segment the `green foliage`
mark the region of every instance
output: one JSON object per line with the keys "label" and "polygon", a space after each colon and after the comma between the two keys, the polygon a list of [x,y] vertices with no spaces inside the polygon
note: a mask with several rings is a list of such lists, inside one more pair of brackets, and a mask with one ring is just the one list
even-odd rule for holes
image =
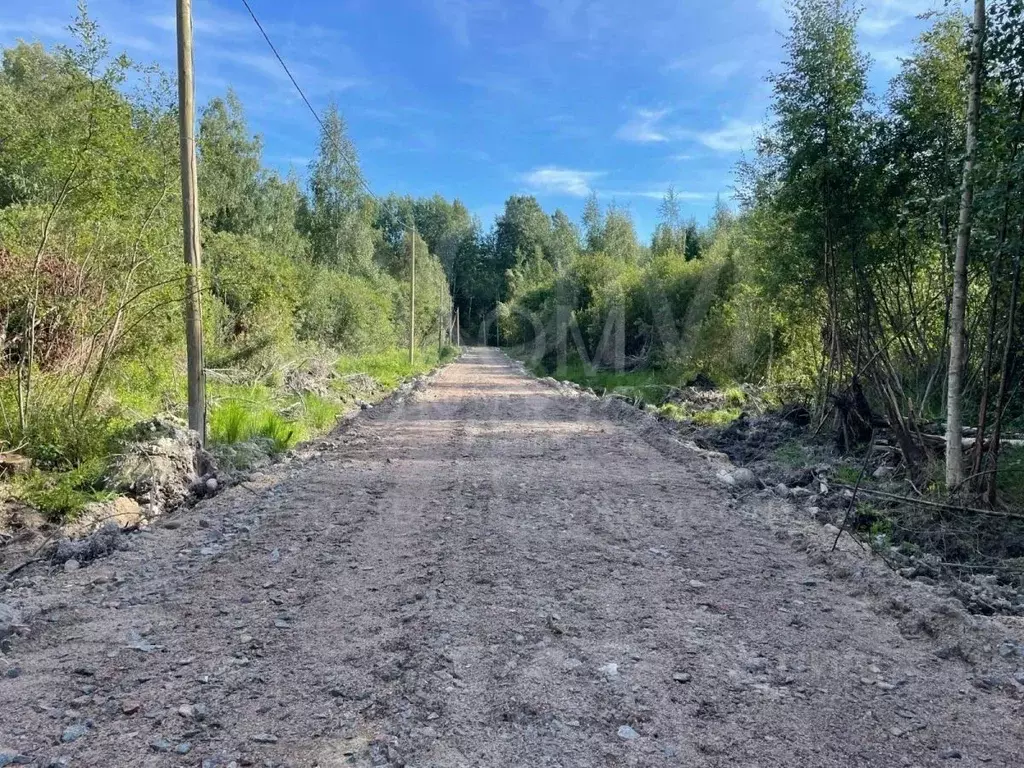
{"label": "green foliage", "polygon": [[384,389],[393,389],[403,380],[429,371],[439,363],[447,362],[455,355],[454,347],[444,347],[439,356],[436,346],[419,349],[413,364],[409,362],[407,350],[394,349],[374,354],[343,356],[335,364],[335,370],[342,376],[354,374],[367,374],[378,382]]}
{"label": "green foliage", "polygon": [[350,352],[362,350],[381,350],[393,346],[398,340],[396,311],[399,307],[398,284],[386,276],[378,276],[376,280],[348,274],[325,267],[312,266],[304,268],[302,282],[306,287],[299,303],[297,332],[300,339],[308,340]]}
{"label": "green foliage", "polygon": [[834,468],[834,473],[837,480],[846,485],[855,485],[861,478],[861,468],[848,465],[840,465]]}
{"label": "green foliage", "polygon": [[355,275],[368,276],[373,272],[374,235],[372,227],[373,207],[365,191],[355,148],[347,134],[344,119],[332,103],[324,116],[318,155],[310,165],[310,199],[307,220],[307,227],[312,257],[317,264],[341,268]]}
{"label": "green foliage", "polygon": [[[168,79],[154,68],[140,69],[123,56],[112,56],[95,23],[83,12],[70,29],[76,44],[51,50],[20,43],[3,51],[0,72],[0,383],[0,446],[25,452],[45,473],[30,493],[46,509],[71,514],[94,492],[80,474],[107,455],[120,429],[158,412],[183,413],[185,396],[182,326],[181,212],[176,117]],[[328,113],[307,189],[262,167],[262,141],[248,129],[240,100],[230,91],[202,109],[197,145],[204,261],[203,295],[212,439],[226,443],[264,436],[280,451],[331,426],[353,395],[341,384],[324,396],[286,392],[284,371],[300,360],[345,355],[349,365],[361,367],[368,353],[386,357],[408,337],[409,273],[400,242],[396,252],[376,205],[364,187],[354,151],[336,108]],[[411,203],[426,240],[417,242],[417,343],[424,351],[448,323],[448,275],[475,273],[463,283],[471,290],[484,283],[478,228],[463,205],[436,197]],[[423,351],[416,366],[382,365],[382,377],[391,383],[437,358]],[[243,387],[223,383],[228,380],[260,383]]]}
{"label": "green foliage", "polygon": [[773,460],[782,466],[792,469],[802,468],[806,465],[808,458],[808,453],[798,441],[790,440],[779,446],[773,453]]}
{"label": "green foliage", "polygon": [[204,256],[210,275],[211,294],[219,300],[216,338],[224,345],[262,343],[288,344],[294,337],[294,317],[299,300],[301,271],[295,261],[251,235],[237,235],[226,232],[219,232],[208,236],[204,245]]}
{"label": "green foliage", "polygon": [[251,407],[241,402],[235,401],[229,401],[216,405],[210,409],[208,421],[209,437],[213,443],[225,443],[230,444],[247,440],[253,433],[252,426],[252,414]]}
{"label": "green foliage", "polygon": [[74,468],[63,472],[49,473],[36,471],[24,479],[19,480],[14,487],[14,495],[41,512],[54,522],[73,520],[88,503],[111,499],[115,494],[103,489],[103,478],[107,465],[106,458],[97,456],[83,462]]}
{"label": "green foliage", "polygon": [[301,440],[304,436],[299,424],[287,421],[278,413],[269,412],[264,414],[254,425],[253,434],[270,440],[275,452],[280,453],[285,451]]}

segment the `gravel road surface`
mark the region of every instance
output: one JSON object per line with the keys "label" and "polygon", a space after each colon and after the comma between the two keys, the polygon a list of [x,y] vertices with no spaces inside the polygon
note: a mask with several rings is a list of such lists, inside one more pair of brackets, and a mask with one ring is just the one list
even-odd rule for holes
{"label": "gravel road surface", "polygon": [[530,378],[496,350],[472,349],[400,403],[366,412],[295,460],[133,536],[127,549],[72,572],[49,575],[0,596],[23,612],[27,627],[0,661],[0,753],[39,766],[530,766],[1007,766],[1024,764],[1024,729],[1019,685],[984,678],[972,656],[967,617],[916,611],[909,586],[896,596],[881,594],[856,572],[876,564],[815,558],[719,486],[704,456],[665,448],[608,404]]}

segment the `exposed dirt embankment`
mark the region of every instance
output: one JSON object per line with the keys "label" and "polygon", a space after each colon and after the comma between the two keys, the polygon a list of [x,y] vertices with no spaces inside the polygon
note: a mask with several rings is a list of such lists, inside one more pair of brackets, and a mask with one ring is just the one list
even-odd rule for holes
{"label": "exposed dirt embankment", "polygon": [[9,610],[3,660],[0,752],[40,766],[332,766],[861,765],[1016,765],[1024,732],[1016,671],[1020,632],[1001,620],[971,617],[927,588],[890,577],[853,547],[828,556],[809,523],[797,523],[783,506],[740,504],[715,477],[723,457],[686,446],[650,416],[526,376],[493,350],[475,350],[408,397],[362,415],[289,466],[279,466],[130,538],[128,547],[78,570],[45,578],[29,572],[0,597]]}

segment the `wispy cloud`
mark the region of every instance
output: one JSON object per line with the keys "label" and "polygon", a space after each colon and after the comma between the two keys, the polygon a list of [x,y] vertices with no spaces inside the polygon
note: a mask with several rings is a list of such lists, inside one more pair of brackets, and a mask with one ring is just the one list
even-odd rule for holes
{"label": "wispy cloud", "polygon": [[711,65],[707,70],[707,74],[711,77],[722,80],[727,80],[739,73],[745,68],[746,64],[743,60],[724,60]]}
{"label": "wispy cloud", "polygon": [[[717,152],[735,152],[752,147],[760,124],[730,118],[719,128],[711,130],[698,130],[666,122],[665,118],[669,115],[671,110],[665,109],[638,109],[632,118],[617,131],[616,136],[623,140],[642,143],[660,143],[683,140],[696,141]],[[679,154],[671,157],[676,160],[693,159],[691,154]]]}
{"label": "wispy cloud", "polygon": [[526,173],[520,175],[519,179],[529,187],[540,193],[581,197],[587,196],[592,190],[592,182],[605,174],[598,171],[588,171],[551,166],[536,168]]}
{"label": "wispy cloud", "polygon": [[[863,11],[858,26],[859,32],[868,37],[879,37],[887,35],[909,20],[932,11],[942,9],[946,4],[941,0],[864,0],[861,4]],[[758,5],[769,17],[771,21],[777,28],[784,29],[790,24],[787,12],[788,0],[758,0]]]}
{"label": "wispy cloud", "polygon": [[519,98],[527,94],[528,90],[525,84],[519,78],[501,73],[491,73],[468,76],[459,76],[458,81],[463,84],[475,89],[494,95]]}
{"label": "wispy cloud", "polygon": [[[292,87],[289,77],[276,59],[270,54],[256,53],[236,48],[223,47],[209,49],[206,54],[224,63],[249,70],[284,87],[289,93]],[[316,67],[298,61],[288,64],[291,70],[306,91],[312,95],[344,91],[367,83],[361,78],[329,74]]]}
{"label": "wispy cloud", "polygon": [[12,21],[0,22],[0,34],[7,34],[32,40],[40,38],[65,39],[70,37],[67,23],[51,19],[35,17],[21,21]]}
{"label": "wispy cloud", "polygon": [[717,152],[738,152],[753,147],[761,124],[734,119],[730,119],[721,127],[715,130],[698,132],[694,133],[693,137],[705,146]]}
{"label": "wispy cloud", "polygon": [[500,2],[493,0],[429,0],[436,16],[443,25],[447,27],[451,34],[459,45],[465,48],[469,47],[471,42],[472,26],[485,19],[499,18],[504,14],[504,10]]}
{"label": "wispy cloud", "polygon": [[[233,38],[240,34],[249,32],[252,27],[252,20],[237,14],[220,11],[213,12],[213,8],[207,8],[202,16],[193,16],[192,27],[195,35],[213,38]],[[176,19],[174,14],[162,14],[148,17],[148,21],[151,26],[166,32],[176,32]]]}
{"label": "wispy cloud", "polygon": [[864,11],[859,21],[858,28],[865,37],[879,37],[887,35],[904,23],[918,16],[940,8],[944,4],[939,0],[870,0],[864,4]]}
{"label": "wispy cloud", "polygon": [[709,78],[720,81],[728,81],[745,69],[753,67],[752,63],[741,58],[732,58],[722,60],[709,64],[706,56],[689,55],[684,57],[672,60],[665,68],[669,72],[684,70],[697,72],[703,77]]}
{"label": "wispy cloud", "polygon": [[663,127],[662,121],[671,111],[667,109],[650,109],[642,108],[636,110],[632,118],[618,129],[616,136],[622,140],[641,143],[649,143],[668,142],[672,137],[672,131]]}
{"label": "wispy cloud", "polygon": [[912,53],[908,48],[901,46],[867,45],[863,48],[875,64],[882,70],[890,73],[899,71],[904,60],[910,58]]}
{"label": "wispy cloud", "polygon": [[[602,197],[613,197],[617,198],[626,197],[642,198],[659,200],[664,199],[667,189],[671,185],[667,183],[663,185],[653,186],[637,189],[622,189],[602,190],[597,193]],[[675,196],[679,199],[685,201],[703,201],[715,198],[714,193],[675,190]]]}

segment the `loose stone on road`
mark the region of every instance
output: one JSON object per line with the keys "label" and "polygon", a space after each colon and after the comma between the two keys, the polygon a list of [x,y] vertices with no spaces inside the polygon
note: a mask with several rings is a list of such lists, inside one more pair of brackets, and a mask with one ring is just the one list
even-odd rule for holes
{"label": "loose stone on road", "polygon": [[137,533],[123,552],[2,595],[27,629],[11,638],[5,660],[20,673],[0,678],[0,753],[40,766],[829,766],[1020,765],[1024,735],[1018,693],[998,681],[987,688],[954,642],[854,578],[806,555],[755,513],[741,512],[702,456],[668,447],[620,407],[533,379],[495,350],[473,349],[405,401],[365,412],[296,461],[175,516],[176,526]]}

